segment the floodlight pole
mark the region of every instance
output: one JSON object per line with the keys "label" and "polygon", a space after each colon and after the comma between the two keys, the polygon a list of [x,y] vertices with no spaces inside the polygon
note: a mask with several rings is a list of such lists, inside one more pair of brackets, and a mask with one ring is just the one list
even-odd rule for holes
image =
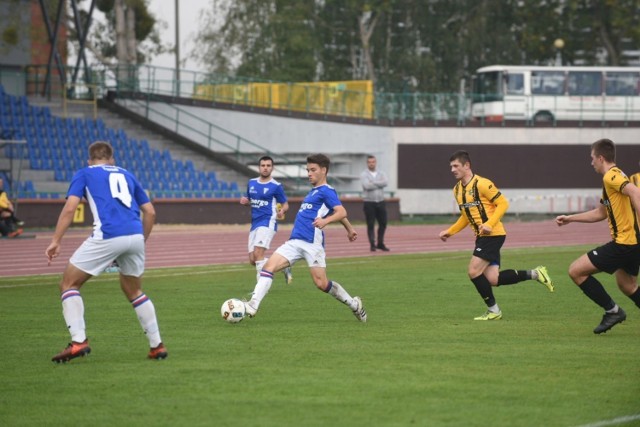
{"label": "floodlight pole", "polygon": [[179,20],[179,0],[175,0],[175,66],[176,70],[175,74],[176,84],[176,96],[180,97],[180,44],[179,29],[180,25]]}

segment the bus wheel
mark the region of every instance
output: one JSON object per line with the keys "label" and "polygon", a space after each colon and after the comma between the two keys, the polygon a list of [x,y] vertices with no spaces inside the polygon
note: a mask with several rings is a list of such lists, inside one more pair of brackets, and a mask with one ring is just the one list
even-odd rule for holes
{"label": "bus wheel", "polygon": [[536,122],[544,123],[548,122],[552,122],[554,119],[553,115],[550,112],[546,111],[538,111],[534,116],[533,121]]}

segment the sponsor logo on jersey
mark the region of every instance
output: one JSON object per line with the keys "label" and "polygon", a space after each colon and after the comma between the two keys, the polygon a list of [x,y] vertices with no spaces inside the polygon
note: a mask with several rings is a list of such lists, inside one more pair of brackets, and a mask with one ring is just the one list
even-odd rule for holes
{"label": "sponsor logo on jersey", "polygon": [[269,204],[269,201],[262,200],[258,199],[251,199],[251,204],[252,208],[259,208],[270,205]]}

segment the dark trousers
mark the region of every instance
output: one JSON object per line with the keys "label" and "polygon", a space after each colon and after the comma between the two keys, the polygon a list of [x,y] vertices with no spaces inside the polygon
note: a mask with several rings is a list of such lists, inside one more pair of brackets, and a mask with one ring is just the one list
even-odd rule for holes
{"label": "dark trousers", "polygon": [[370,202],[364,201],[364,213],[366,218],[368,238],[371,246],[376,246],[375,235],[375,231],[374,229],[376,220],[378,222],[377,245],[382,246],[384,245],[384,236],[387,225],[387,213],[385,201],[377,202]]}

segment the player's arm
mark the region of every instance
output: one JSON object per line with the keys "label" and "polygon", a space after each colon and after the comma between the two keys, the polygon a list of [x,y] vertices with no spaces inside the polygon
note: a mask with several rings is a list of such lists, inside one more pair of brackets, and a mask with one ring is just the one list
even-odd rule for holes
{"label": "player's arm", "polygon": [[344,218],[340,220],[340,221],[343,226],[347,232],[348,237],[349,241],[355,241],[357,238],[357,233],[347,217]]}
{"label": "player's arm", "polygon": [[439,237],[442,241],[446,241],[448,237],[450,237],[464,229],[469,223],[467,217],[463,214],[461,214],[457,221],[451,226],[447,229],[440,232]]}
{"label": "player's arm", "polygon": [[142,222],[143,226],[143,230],[144,240],[146,241],[151,233],[153,227],[155,222],[156,216],[155,209],[150,201],[140,206],[140,208],[143,214]]}
{"label": "player's arm", "polygon": [[635,185],[631,182],[630,182],[622,188],[622,193],[627,195],[630,199],[637,213],[638,217],[640,217],[640,189]]}
{"label": "player's arm", "polygon": [[49,263],[50,264],[52,260],[58,256],[60,251],[60,244],[63,237],[73,220],[77,208],[81,200],[80,197],[69,195],[63,207],[58,219],[55,230],[50,243],[45,252]]}
{"label": "player's arm", "polygon": [[555,221],[558,226],[562,226],[573,222],[588,223],[592,223],[601,221],[607,218],[606,208],[601,204],[592,210],[576,214],[568,215],[560,215],[556,217]]}
{"label": "player's arm", "polygon": [[480,226],[480,233],[484,235],[490,234],[493,228],[502,218],[506,212],[509,206],[508,200],[502,194],[498,194],[492,201],[495,207],[494,211],[490,218],[486,222]]}
{"label": "player's arm", "polygon": [[333,222],[338,222],[347,217],[347,212],[345,208],[341,205],[337,205],[333,207],[333,213],[323,218],[318,217],[314,219],[313,225],[319,229],[323,229],[327,225]]}

